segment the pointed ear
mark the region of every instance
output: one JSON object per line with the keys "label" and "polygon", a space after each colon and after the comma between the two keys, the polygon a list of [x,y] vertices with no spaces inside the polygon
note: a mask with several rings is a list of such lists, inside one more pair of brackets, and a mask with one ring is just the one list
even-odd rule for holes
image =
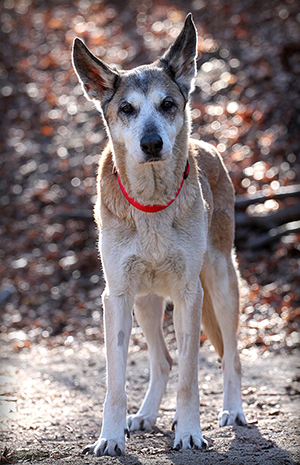
{"label": "pointed ear", "polygon": [[197,34],[191,13],[189,13],[186,18],[184,26],[180,34],[175,41],[166,52],[160,60],[161,63],[172,76],[177,83],[181,90],[187,101],[190,90],[193,90],[193,80],[196,74],[197,39]]}
{"label": "pointed ear", "polygon": [[72,56],[73,66],[86,96],[90,100],[100,100],[101,102],[105,99],[109,98],[114,91],[119,77],[118,73],[92,54],[85,45],[79,38],[75,38],[73,45],[73,51]]}

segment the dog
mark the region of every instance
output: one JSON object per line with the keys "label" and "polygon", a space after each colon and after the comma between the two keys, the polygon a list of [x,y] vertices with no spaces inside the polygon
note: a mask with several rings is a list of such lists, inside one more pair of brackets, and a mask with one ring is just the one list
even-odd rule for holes
{"label": "dog", "polygon": [[[84,449],[83,453],[114,456],[125,454],[125,438],[131,431],[151,429],[155,423],[172,364],[163,336],[162,326],[165,300],[170,298],[174,306],[173,316],[179,357],[179,379],[177,391],[177,407],[173,425],[175,432],[174,449],[204,449],[208,445],[201,432],[199,408],[198,363],[201,317],[204,330],[222,360],[224,393],[222,410],[219,415],[219,425],[246,425],[241,396],[241,367],[237,347],[237,333],[239,313],[239,279],[233,251],[234,229],[234,189],[219,153],[213,146],[190,138],[191,127],[189,101],[196,72],[197,38],[196,29],[190,13],[178,37],[162,57],[153,63],[125,71],[116,70],[94,56],[79,38],[75,39],[73,47],[73,65],[86,97],[94,103],[101,113],[108,133],[109,143],[100,158],[98,174],[95,216],[99,231],[99,247],[106,285],[102,298],[103,303],[107,369],[107,392],[104,407],[102,430],[98,440]],[[150,381],[148,390],[138,413],[126,418],[125,372],[133,312],[147,340],[150,362]]]}

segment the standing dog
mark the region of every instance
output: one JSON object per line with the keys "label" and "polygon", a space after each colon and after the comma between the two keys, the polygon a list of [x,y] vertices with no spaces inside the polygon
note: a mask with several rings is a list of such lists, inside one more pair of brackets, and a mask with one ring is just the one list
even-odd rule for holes
{"label": "standing dog", "polygon": [[[174,322],[179,354],[179,380],[177,392],[177,409],[173,424],[175,431],[174,449],[199,448],[208,446],[201,433],[199,410],[198,363],[201,318],[206,332],[222,360],[224,393],[223,406],[219,416],[219,425],[246,425],[241,398],[241,368],[237,347],[237,332],[239,309],[239,293],[237,273],[232,252],[234,235],[234,189],[218,152],[209,144],[190,139],[190,114],[188,100],[196,70],[197,38],[192,16],[188,15],[181,33],[164,55],[152,64],[139,67],[129,71],[117,71],[95,57],[78,38],[74,41],[73,64],[87,98],[93,101],[101,112],[109,135],[109,144],[101,156],[98,177],[98,199],[95,209],[100,238],[100,250],[106,282],[103,298],[107,367],[107,391],[101,435],[95,443],[87,447],[84,452],[99,455],[122,455],[125,451],[125,434],[131,431],[149,429],[155,424],[161,399],[165,389],[172,362],[163,338],[162,325],[165,299],[170,298],[174,304]],[[147,341],[150,357],[150,385],[138,414],[126,416],[125,372],[133,309]]]}

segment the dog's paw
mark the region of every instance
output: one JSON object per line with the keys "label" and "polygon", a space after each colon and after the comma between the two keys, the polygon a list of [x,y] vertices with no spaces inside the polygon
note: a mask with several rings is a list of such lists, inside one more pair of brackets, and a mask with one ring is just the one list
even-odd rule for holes
{"label": "dog's paw", "polygon": [[128,416],[127,421],[127,426],[129,431],[151,431],[153,428],[155,421],[152,417],[148,415],[135,414],[133,415]]}
{"label": "dog's paw", "polygon": [[197,431],[193,432],[183,432],[181,433],[176,431],[175,439],[174,444],[174,449],[176,450],[187,449],[206,449],[208,448],[208,444],[206,440],[203,438],[202,433]]}
{"label": "dog's paw", "polygon": [[91,444],[84,448],[81,455],[93,454],[98,457],[107,455],[110,456],[120,456],[125,454],[125,443],[124,439],[110,439],[100,438],[93,444]]}
{"label": "dog's paw", "polygon": [[219,425],[220,427],[233,425],[242,426],[247,426],[247,422],[244,414],[243,411],[234,411],[222,410],[219,414],[218,419]]}

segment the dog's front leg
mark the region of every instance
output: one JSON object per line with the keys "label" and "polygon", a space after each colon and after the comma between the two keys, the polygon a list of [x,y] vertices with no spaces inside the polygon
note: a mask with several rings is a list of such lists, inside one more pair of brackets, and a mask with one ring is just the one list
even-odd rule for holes
{"label": "dog's front leg", "polygon": [[82,453],[94,453],[96,456],[107,455],[113,456],[125,454],[126,411],[125,375],[128,349],[129,340],[132,326],[132,317],[133,299],[122,297],[111,296],[105,289],[103,296],[104,318],[106,351],[107,373],[107,391],[104,409],[102,430],[99,438],[94,444],[87,446]]}
{"label": "dog's front leg", "polygon": [[206,448],[207,444],[202,436],[200,423],[198,377],[198,356],[200,344],[200,332],[203,292],[201,284],[199,279],[196,285],[194,292],[188,291],[185,299],[181,299],[180,304],[175,302],[174,315],[175,328],[179,354],[179,381],[177,391],[177,404],[176,415],[173,424],[175,428],[175,435],[174,448],[178,450],[190,448]]}

